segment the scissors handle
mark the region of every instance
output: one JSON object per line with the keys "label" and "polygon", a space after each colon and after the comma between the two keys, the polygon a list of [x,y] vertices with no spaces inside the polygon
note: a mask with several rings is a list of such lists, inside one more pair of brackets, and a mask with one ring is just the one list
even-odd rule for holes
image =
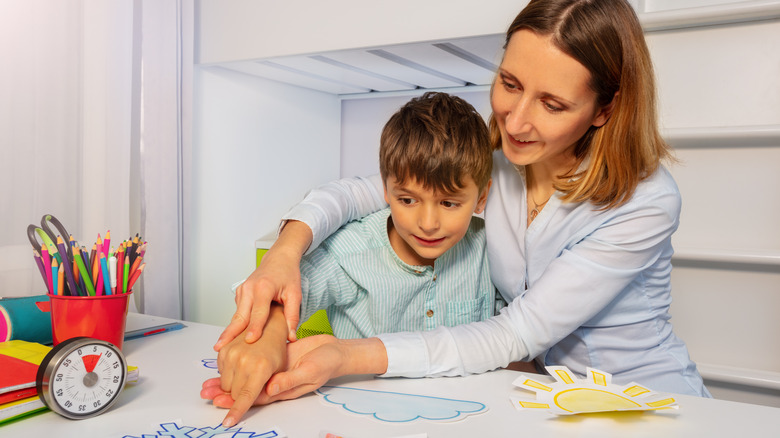
{"label": "scissors handle", "polygon": [[[68,242],[69,240],[70,235],[60,221],[54,216],[50,214],[46,214],[42,217],[41,224],[43,230],[49,237],[55,243],[57,234],[53,233],[51,229],[49,228],[48,223],[51,223],[59,233],[65,242]],[[68,243],[64,246],[66,246],[68,256],[72,261],[73,253],[72,246]]]}
{"label": "scissors handle", "polygon": [[55,243],[47,233],[41,228],[35,225],[31,224],[27,228],[27,235],[30,242],[34,249],[39,253],[41,252],[41,244],[39,244],[37,239],[36,234],[40,237],[43,243],[47,248],[51,248],[52,246],[56,246]]}

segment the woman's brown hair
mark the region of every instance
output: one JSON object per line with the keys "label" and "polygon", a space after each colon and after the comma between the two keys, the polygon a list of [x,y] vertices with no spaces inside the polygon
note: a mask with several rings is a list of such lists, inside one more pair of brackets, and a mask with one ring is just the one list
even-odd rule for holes
{"label": "woman's brown hair", "polygon": [[[513,21],[506,34],[506,44],[517,30],[527,29],[541,36],[550,36],[556,47],[582,64],[591,74],[589,86],[597,94],[597,106],[613,105],[609,119],[602,127],[591,127],[575,146],[574,151],[578,166],[570,172],[559,176],[554,187],[563,193],[562,200],[572,202],[590,201],[603,208],[618,206],[629,200],[640,181],[654,172],[662,160],[671,158],[670,149],[659,133],[657,119],[655,82],[652,64],[641,26],[633,9],[625,0],[532,0]],[[490,124],[491,140],[494,148],[501,148],[501,137],[495,120],[491,115]]]}

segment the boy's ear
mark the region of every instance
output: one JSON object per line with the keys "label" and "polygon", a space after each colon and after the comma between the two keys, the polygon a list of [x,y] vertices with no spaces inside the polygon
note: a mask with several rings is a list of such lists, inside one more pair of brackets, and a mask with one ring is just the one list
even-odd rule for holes
{"label": "boy's ear", "polygon": [[390,204],[387,189],[387,184],[383,182],[383,186],[384,196],[385,201],[388,205]]}
{"label": "boy's ear", "polygon": [[478,214],[483,212],[485,207],[489,191],[492,184],[492,179],[489,179],[486,186],[480,195],[474,212]]}

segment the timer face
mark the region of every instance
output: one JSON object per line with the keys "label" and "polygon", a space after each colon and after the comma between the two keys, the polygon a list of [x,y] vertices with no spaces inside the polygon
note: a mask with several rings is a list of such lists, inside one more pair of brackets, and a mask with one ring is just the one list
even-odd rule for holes
{"label": "timer face", "polygon": [[126,378],[126,366],[123,354],[111,343],[87,338],[78,338],[59,345],[68,344],[53,355],[46,365],[40,382],[45,402],[53,410],[66,417],[75,419],[86,418],[101,413],[113,404],[124,385]]}

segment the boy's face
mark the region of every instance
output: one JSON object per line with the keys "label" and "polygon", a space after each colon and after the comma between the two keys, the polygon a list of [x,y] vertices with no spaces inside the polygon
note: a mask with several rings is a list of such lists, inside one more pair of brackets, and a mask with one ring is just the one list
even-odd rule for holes
{"label": "boy's face", "polygon": [[401,186],[393,175],[385,180],[385,198],[391,209],[392,224],[389,228],[389,239],[397,255],[405,262],[411,265],[433,265],[434,260],[456,244],[465,235],[474,212],[480,213],[484,208],[490,183],[480,195],[478,188],[471,178],[467,178],[465,186],[452,194],[445,194],[426,189],[414,179],[409,179]]}

